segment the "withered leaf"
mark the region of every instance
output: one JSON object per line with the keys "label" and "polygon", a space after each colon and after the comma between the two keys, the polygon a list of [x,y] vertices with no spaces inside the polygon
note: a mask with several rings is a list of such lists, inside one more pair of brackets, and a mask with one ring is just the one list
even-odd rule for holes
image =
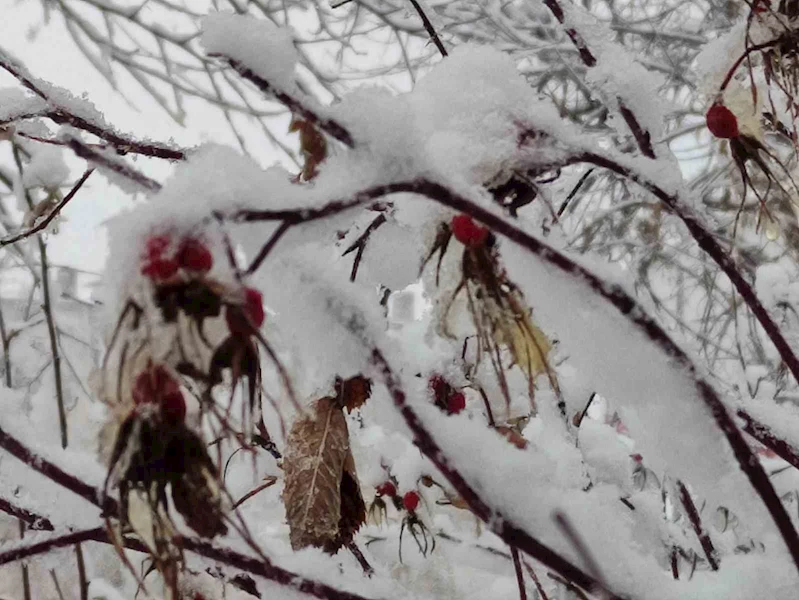
{"label": "withered leaf", "polygon": [[317,401],[308,415],[300,417],[294,424],[288,437],[284,459],[285,485],[283,495],[292,546],[295,550],[309,546],[326,548],[335,542],[338,536],[342,510],[341,485],[349,450],[349,436],[345,417],[335,397],[323,397]]}
{"label": "withered leaf", "polygon": [[325,138],[315,127],[312,122],[294,116],[289,127],[289,132],[299,132],[300,136],[300,148],[305,160],[302,172],[298,175],[297,180],[301,178],[308,182],[318,174],[318,165],[326,159],[327,155],[327,143]]}
{"label": "withered leaf", "polygon": [[341,503],[340,516],[338,527],[338,534],[334,540],[325,546],[326,551],[333,554],[340,548],[349,544],[360,527],[366,521],[366,509],[360,488],[351,451],[348,451],[344,465],[340,488]]}
{"label": "withered leaf", "polygon": [[335,392],[339,400],[339,404],[350,412],[362,406],[369,398],[371,394],[372,383],[371,380],[361,375],[358,375],[346,380],[337,378],[335,384]]}

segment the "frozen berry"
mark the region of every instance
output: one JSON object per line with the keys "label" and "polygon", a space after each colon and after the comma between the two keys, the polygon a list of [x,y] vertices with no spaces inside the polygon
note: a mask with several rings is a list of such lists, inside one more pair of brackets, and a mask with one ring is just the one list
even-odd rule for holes
{"label": "frozen berry", "polygon": [[211,270],[213,263],[213,257],[211,253],[203,242],[195,238],[187,238],[182,241],[178,251],[177,259],[180,267],[188,271],[200,273],[204,273]]}
{"label": "frozen berry", "polygon": [[145,263],[141,269],[141,273],[153,281],[163,281],[171,278],[178,272],[178,264],[174,259],[166,258],[156,258]]}
{"label": "frozen berry", "polygon": [[415,511],[418,506],[420,501],[418,493],[415,491],[409,491],[404,495],[402,500],[404,508],[408,511],[411,512]]}
{"label": "frozen berry", "polygon": [[716,103],[711,106],[706,115],[706,123],[709,130],[715,137],[727,139],[738,137],[739,133],[738,125],[736,116],[727,107],[720,103]]}
{"label": "frozen berry", "polygon": [[461,214],[452,218],[451,225],[451,229],[454,236],[461,243],[468,247],[477,247],[484,244],[489,234],[489,230],[475,223],[473,219],[468,215]]}
{"label": "frozen berry", "polygon": [[457,392],[450,395],[447,400],[447,406],[449,414],[457,414],[464,410],[466,403],[465,395],[461,392]]}
{"label": "frozen berry", "polygon": [[436,398],[442,397],[446,395],[448,385],[445,379],[441,375],[437,374],[433,374],[429,380],[428,386],[430,390]]}
{"label": "frozen berry", "polygon": [[394,497],[396,494],[396,487],[392,481],[387,481],[377,486],[376,491],[379,496],[385,496]]}
{"label": "frozen berry", "polygon": [[165,252],[171,244],[171,237],[165,233],[160,235],[154,235],[147,238],[145,245],[145,258],[149,261],[156,259],[162,258]]}

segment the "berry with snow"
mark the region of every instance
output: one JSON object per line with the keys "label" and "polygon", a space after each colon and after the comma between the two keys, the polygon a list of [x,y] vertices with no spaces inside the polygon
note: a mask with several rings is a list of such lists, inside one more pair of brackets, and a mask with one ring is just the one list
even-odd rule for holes
{"label": "berry with snow", "polygon": [[477,224],[469,215],[461,214],[452,218],[450,226],[454,237],[460,242],[470,248],[482,246],[488,238],[489,233],[488,229]]}
{"label": "berry with snow", "polygon": [[379,496],[383,496],[394,497],[397,491],[394,483],[390,481],[387,481],[377,486],[376,491]]}
{"label": "berry with snow", "polygon": [[737,118],[732,111],[722,104],[716,103],[711,106],[706,115],[706,124],[711,133],[717,138],[728,139],[739,137],[739,131]]}
{"label": "berry with snow", "polygon": [[144,257],[149,261],[162,258],[164,253],[169,247],[171,243],[171,237],[167,234],[161,234],[148,237],[145,243],[145,250]]}
{"label": "berry with snow", "polygon": [[447,400],[447,409],[450,414],[457,414],[464,410],[466,403],[465,395],[461,392],[457,392],[450,395]]}
{"label": "berry with snow", "polygon": [[403,495],[402,499],[403,505],[406,510],[410,512],[414,512],[418,506],[420,499],[418,493],[415,491],[410,491]]}
{"label": "berry with snow", "polygon": [[152,258],[141,266],[141,274],[155,282],[164,281],[169,279],[177,274],[179,266],[177,261],[171,258]]}
{"label": "berry with snow", "polygon": [[203,242],[195,238],[187,238],[182,241],[178,251],[177,259],[180,267],[187,271],[199,273],[204,273],[210,271],[213,265],[213,256],[209,250]]}

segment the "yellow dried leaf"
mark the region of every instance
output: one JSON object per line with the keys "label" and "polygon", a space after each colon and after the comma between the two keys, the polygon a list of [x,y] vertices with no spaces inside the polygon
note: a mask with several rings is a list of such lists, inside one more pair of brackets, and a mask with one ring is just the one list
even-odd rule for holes
{"label": "yellow dried leaf", "polygon": [[513,357],[515,363],[532,377],[548,371],[548,356],[552,347],[551,343],[542,330],[533,323],[529,315],[523,311],[519,311],[515,314],[510,311],[502,311],[496,318],[497,325],[494,331],[494,340],[499,345],[505,346]]}

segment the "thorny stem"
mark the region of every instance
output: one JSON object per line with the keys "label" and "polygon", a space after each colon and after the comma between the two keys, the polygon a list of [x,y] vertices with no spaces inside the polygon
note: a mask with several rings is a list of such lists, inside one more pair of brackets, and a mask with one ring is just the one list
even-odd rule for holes
{"label": "thorny stem", "polygon": [[75,138],[70,138],[67,142],[70,148],[80,157],[88,161],[102,166],[136,183],[151,192],[158,192],[162,187],[160,183],[152,179],[125,163],[120,161],[115,161],[95,150],[88,145]]}
{"label": "thorny stem", "polygon": [[799,470],[799,450],[787,442],[773,435],[769,428],[755,419],[744,410],[740,409],[737,412],[737,416],[744,420],[743,432],[744,431],[766,447],[771,450],[795,468]]}
{"label": "thorny stem", "polygon": [[351,148],[355,148],[355,143],[349,132],[335,120],[324,118],[312,110],[308,108],[301,102],[289,94],[272,86],[269,82],[235,59],[222,56],[239,75],[253,83],[262,92],[273,96],[304,120],[311,122],[319,129]]}
{"label": "thorny stem", "polygon": [[701,518],[688,490],[682,481],[677,481],[681,501],[687,513],[688,517],[697,536],[710,566],[713,571],[719,570],[719,563],[716,552],[708,533],[703,527]]}
{"label": "thorny stem", "polygon": [[183,160],[186,156],[185,151],[158,144],[143,142],[124,137],[116,132],[108,130],[79,116],[73,114],[66,109],[60,106],[41,89],[25,72],[24,68],[12,61],[4,51],[0,48],[0,67],[7,71],[16,78],[27,88],[47,102],[53,110],[45,115],[55,122],[61,124],[67,124],[92,134],[104,140],[112,145],[121,153],[135,153],[151,157],[173,160]]}
{"label": "thorny stem", "polygon": [[[645,156],[652,159],[656,158],[651,139],[651,134],[641,125],[636,116],[625,103],[621,97],[617,97],[619,111],[635,139],[641,153]],[[565,25],[565,16],[562,8],[557,0],[544,0],[544,4],[549,8],[553,15],[560,24],[565,26],[565,31],[578,51],[579,56],[585,65],[590,68],[596,65],[597,59],[577,30]]]}
{"label": "thorny stem", "polygon": [[341,256],[345,256],[351,252],[356,251],[356,255],[353,264],[350,276],[350,281],[354,282],[362,259],[363,254],[371,234],[386,222],[385,213],[381,212],[369,225],[361,235],[345,251]]}
{"label": "thorny stem", "polygon": [[508,544],[519,549],[562,575],[568,580],[585,589],[599,589],[606,593],[609,599],[621,599],[603,586],[592,577],[514,524],[498,511],[489,506],[479,494],[450,463],[440,447],[421,421],[415,412],[407,403],[405,394],[393,371],[379,349],[372,347],[371,354],[373,363],[381,372],[388,390],[414,437],[414,442],[423,454],[425,454],[467,503],[474,514],[486,523],[488,527]]}
{"label": "thorny stem", "polygon": [[49,519],[17,505],[4,498],[0,497],[0,511],[15,517],[26,524],[28,529],[34,531],[52,531],[55,529]]}
{"label": "thorny stem", "polygon": [[409,0],[419,15],[423,23],[425,29],[441,55],[441,56],[446,58],[448,54],[441,40],[432,23],[427,16],[420,5],[416,0]]}
{"label": "thorny stem", "polygon": [[85,182],[95,169],[92,168],[87,169],[79,180],[60,202],[43,218],[33,226],[27,229],[0,240],[0,247],[15,243],[24,239],[46,228],[50,223],[72,199],[81,188]]}
{"label": "thorny stem", "polygon": [[[49,338],[52,360],[54,379],[62,448],[66,448],[68,444],[68,430],[61,369],[60,352],[50,293],[49,268],[46,245],[40,233],[37,240],[39,250],[43,301],[43,310],[45,315]],[[21,180],[23,175],[23,169],[19,147],[14,143],[13,148],[13,155]],[[29,208],[33,211],[34,203],[26,186],[23,191]]]}

